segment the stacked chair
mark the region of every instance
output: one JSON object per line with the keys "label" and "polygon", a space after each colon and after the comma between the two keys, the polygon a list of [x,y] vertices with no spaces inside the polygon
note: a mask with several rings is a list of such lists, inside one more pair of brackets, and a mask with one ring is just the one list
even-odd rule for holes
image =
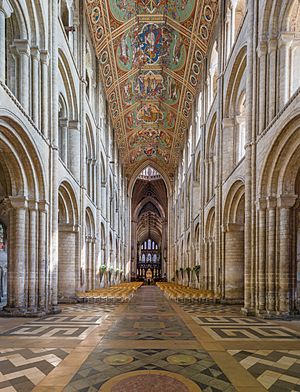
{"label": "stacked chair", "polygon": [[220,295],[215,293],[210,290],[204,290],[196,289],[186,286],[184,286],[172,283],[162,282],[155,284],[163,291],[165,296],[169,299],[174,300],[177,302],[210,302],[215,303],[220,302]]}
{"label": "stacked chair", "polygon": [[129,283],[122,283],[111,287],[92,290],[84,292],[78,292],[77,295],[79,302],[95,303],[106,302],[106,303],[111,302],[125,302],[130,300],[133,296],[135,292],[143,283],[141,282],[133,282]]}

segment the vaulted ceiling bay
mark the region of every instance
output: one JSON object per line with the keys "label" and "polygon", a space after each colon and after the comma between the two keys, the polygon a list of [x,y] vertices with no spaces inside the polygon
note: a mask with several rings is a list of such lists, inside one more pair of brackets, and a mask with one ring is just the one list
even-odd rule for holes
{"label": "vaulted ceiling bay", "polygon": [[112,123],[115,130],[121,157],[129,176],[147,161],[171,176],[178,164],[186,135],[190,124],[194,100],[200,87],[208,47],[213,26],[216,19],[218,0],[86,0],[89,25],[92,35],[97,56],[99,60],[101,77],[105,90]]}

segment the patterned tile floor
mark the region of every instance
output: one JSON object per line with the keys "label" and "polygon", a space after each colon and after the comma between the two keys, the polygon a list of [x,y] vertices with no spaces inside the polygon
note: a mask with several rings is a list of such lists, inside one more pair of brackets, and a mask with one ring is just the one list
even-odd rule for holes
{"label": "patterned tile floor", "polygon": [[0,319],[0,391],[9,392],[45,392],[72,391],[93,392],[195,392],[240,391],[248,392],[272,391],[300,391],[300,322],[267,321],[253,317],[242,317],[237,306],[202,304],[178,304],[167,300],[157,287],[142,287],[129,304],[74,304],[61,306],[62,313],[37,319]]}

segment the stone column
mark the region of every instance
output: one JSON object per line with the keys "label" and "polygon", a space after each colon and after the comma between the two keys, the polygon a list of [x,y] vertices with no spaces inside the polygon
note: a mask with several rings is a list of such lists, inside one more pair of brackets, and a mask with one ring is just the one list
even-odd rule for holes
{"label": "stone column", "polygon": [[244,272],[245,282],[244,304],[243,313],[249,314],[253,312],[254,302],[253,283],[253,264],[252,260],[253,252],[253,240],[252,233],[254,229],[252,222],[253,218],[252,207],[252,158],[252,146],[251,144],[253,136],[253,99],[254,101],[253,92],[254,55],[254,51],[253,51],[255,32],[255,7],[254,0],[248,0],[248,15],[249,29],[247,33],[247,79],[246,88],[247,92],[246,99],[247,114],[246,133],[245,169],[245,268]]}
{"label": "stone column", "polygon": [[38,48],[39,47],[32,47],[31,49],[32,67],[32,100],[31,105],[32,103],[32,118],[36,126],[39,128],[39,120],[40,110],[39,106],[40,100],[39,94],[40,88],[39,80],[40,81],[39,67],[40,59],[40,52]]}
{"label": "stone column", "polygon": [[258,268],[258,308],[259,312],[264,312],[266,308],[266,203],[265,199],[260,199],[258,203],[258,213],[259,217],[258,222],[258,226],[259,240],[258,242],[259,250],[258,257],[259,255]]}
{"label": "stone column", "polygon": [[5,83],[5,79],[6,71],[5,73],[6,65],[6,36],[5,23],[5,19],[10,17],[13,10],[8,0],[0,0],[0,81],[4,83]]}
{"label": "stone column", "polygon": [[59,139],[58,145],[60,149],[59,151],[59,155],[63,162],[67,165],[68,159],[68,119],[62,118],[60,119],[59,120],[59,127],[61,134],[59,135],[60,141]]}
{"label": "stone column", "polygon": [[274,38],[269,40],[268,48],[269,58],[269,97],[268,118],[268,122],[271,122],[274,117],[275,117],[276,111],[276,92],[277,94],[276,87],[277,79],[276,75],[277,67],[276,61],[277,49],[277,39]]}
{"label": "stone column", "polygon": [[37,306],[36,295],[37,271],[37,211],[37,203],[32,200],[29,204],[29,246],[28,259],[29,257],[28,264],[28,306],[31,311],[35,311]]}
{"label": "stone column", "polygon": [[276,255],[276,242],[275,244],[276,238],[276,199],[271,197],[267,199],[268,206],[267,204],[268,210],[268,283],[267,290],[268,288],[267,299],[267,307],[268,313],[275,313],[275,303],[276,305],[275,297],[275,293],[276,285],[275,287],[276,259],[275,261]]}
{"label": "stone column", "polygon": [[204,281],[203,283],[204,285],[203,289],[208,289],[208,264],[209,262],[208,257],[209,247],[208,240],[206,237],[204,240],[204,271],[203,275]]}
{"label": "stone column", "polygon": [[29,95],[30,91],[29,86],[29,59],[30,53],[28,40],[20,39],[15,39],[14,43],[16,50],[19,56],[19,62],[20,66],[19,71],[19,98],[20,102],[27,113],[29,112]]}
{"label": "stone column", "polygon": [[68,157],[69,167],[75,178],[79,181],[80,179],[80,165],[81,159],[80,154],[81,156],[80,149],[80,124],[78,121],[72,120],[73,121],[69,121],[69,141],[68,139],[69,145],[69,155]]}
{"label": "stone column", "polygon": [[41,72],[41,129],[45,137],[48,138],[49,134],[48,125],[49,116],[48,109],[48,74],[49,70],[48,66],[49,60],[49,56],[48,51],[44,50],[42,50],[41,52],[40,50]]}
{"label": "stone column", "polygon": [[51,122],[50,126],[51,132],[51,140],[53,144],[52,153],[52,160],[51,171],[52,181],[50,187],[50,194],[52,195],[51,202],[51,210],[50,214],[51,218],[50,253],[51,288],[52,292],[49,298],[53,312],[56,311],[58,302],[58,152],[57,148],[58,144],[58,81],[57,76],[59,71],[58,68],[58,38],[57,29],[59,28],[58,23],[58,3],[54,0],[51,4],[52,19],[51,32],[51,101],[52,105],[51,110]]}
{"label": "stone column", "polygon": [[44,310],[46,306],[46,280],[47,266],[46,261],[47,263],[46,256],[46,226],[47,222],[46,215],[46,202],[39,202],[39,231],[38,254],[38,305],[39,309]]}
{"label": "stone column", "polygon": [[231,49],[235,41],[235,14],[237,2],[237,0],[232,0],[231,3],[231,29],[230,33],[231,47]]}
{"label": "stone column", "polygon": [[292,37],[287,33],[281,35],[279,42],[280,67],[279,80],[279,109],[282,109],[287,102],[289,98],[290,88],[290,84],[289,75],[291,68],[290,53],[290,49],[292,41]]}
{"label": "stone column", "polygon": [[[14,230],[15,226],[14,219],[14,211],[8,198],[7,200],[3,201],[1,207],[4,208],[4,214],[6,209],[9,220],[8,231],[8,253],[7,257],[8,261],[10,260],[14,260]],[[7,309],[12,308],[14,305],[13,289],[14,275],[14,266],[8,263],[7,274]]]}
{"label": "stone column", "polygon": [[280,214],[279,233],[279,313],[284,314],[289,314],[290,311],[291,299],[291,229],[290,227],[291,223],[290,217],[291,213],[291,208],[294,204],[297,196],[286,196],[281,196],[278,200],[278,205],[280,209],[279,214]]}
{"label": "stone column", "polygon": [[259,130],[260,134],[265,128],[266,122],[266,72],[267,50],[267,45],[265,41],[260,41],[259,45],[257,49],[257,53],[259,58]]}
{"label": "stone column", "polygon": [[13,258],[12,262],[14,275],[13,276],[12,287],[12,291],[10,294],[12,301],[13,307],[25,311],[25,275],[26,273],[25,254],[24,250],[26,246],[25,236],[26,232],[26,223],[27,201],[24,197],[14,197],[10,198],[10,199],[13,210],[14,217],[13,221],[14,225],[13,224],[14,229],[13,233]]}

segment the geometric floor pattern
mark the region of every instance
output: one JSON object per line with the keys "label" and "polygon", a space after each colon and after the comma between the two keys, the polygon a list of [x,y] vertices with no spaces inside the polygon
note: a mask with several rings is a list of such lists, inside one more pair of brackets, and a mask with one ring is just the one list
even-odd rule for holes
{"label": "geometric floor pattern", "polygon": [[68,305],[60,305],[60,309],[64,314],[68,313],[72,313],[71,314],[75,312],[76,314],[81,313],[89,313],[89,314],[93,313],[97,314],[97,315],[101,313],[104,314],[108,314],[114,311],[117,306],[117,304],[105,304],[107,303],[96,304],[78,303],[80,304]]}
{"label": "geometric floor pattern", "polygon": [[0,318],[0,391],[37,392],[96,392],[138,392],[211,392],[224,391],[259,392],[300,391],[300,321],[274,321],[242,316],[239,305],[229,305],[205,303],[194,304],[169,301],[157,287],[142,286],[136,293],[132,300],[125,304],[107,303],[59,305],[62,313],[35,319]]}
{"label": "geometric floor pattern", "polygon": [[36,385],[57,366],[59,365],[64,358],[68,355],[71,350],[55,348],[57,349],[50,348],[44,349],[17,348],[13,349],[0,349],[0,391],[30,391]]}
{"label": "geometric floor pattern", "polygon": [[231,315],[233,314],[238,315],[240,314],[241,306],[242,305],[227,305],[217,304],[203,303],[199,304],[191,303],[179,303],[179,305],[182,309],[188,313],[194,314],[197,315],[211,314],[218,315],[216,314],[227,315],[227,314]]}
{"label": "geometric floor pattern", "polygon": [[227,350],[231,355],[246,369],[267,389],[272,392],[283,391],[300,391],[300,350]]}
{"label": "geometric floor pattern", "polygon": [[181,320],[175,315],[168,315],[168,316],[152,314],[153,315],[141,314],[139,315],[127,315],[120,320],[113,326],[108,335],[104,337],[104,339],[115,340],[127,338],[131,340],[185,340],[195,340],[194,336]]}
{"label": "geometric floor pattern", "polygon": [[19,326],[4,332],[0,335],[5,336],[33,337],[50,338],[62,337],[66,339],[74,338],[83,339],[89,335],[107,316],[82,316],[84,315],[70,316],[49,316],[28,323],[24,326]]}
{"label": "geometric floor pattern", "polygon": [[156,349],[108,350],[104,350],[100,348],[96,348],[79,370],[64,390],[65,392],[82,391],[87,390],[90,392],[98,391],[104,382],[125,372],[142,371],[151,371],[155,370],[164,371],[172,371],[192,380],[204,391],[224,391],[231,392],[235,390],[225,375],[207,353],[201,350],[183,350],[179,351],[173,350]]}
{"label": "geometric floor pattern", "polygon": [[216,340],[224,340],[228,341],[233,340],[278,340],[300,340],[300,334],[288,328],[279,326],[268,321],[252,317],[235,317],[209,316],[211,317],[203,316],[192,316],[192,319],[204,329],[209,334]]}

